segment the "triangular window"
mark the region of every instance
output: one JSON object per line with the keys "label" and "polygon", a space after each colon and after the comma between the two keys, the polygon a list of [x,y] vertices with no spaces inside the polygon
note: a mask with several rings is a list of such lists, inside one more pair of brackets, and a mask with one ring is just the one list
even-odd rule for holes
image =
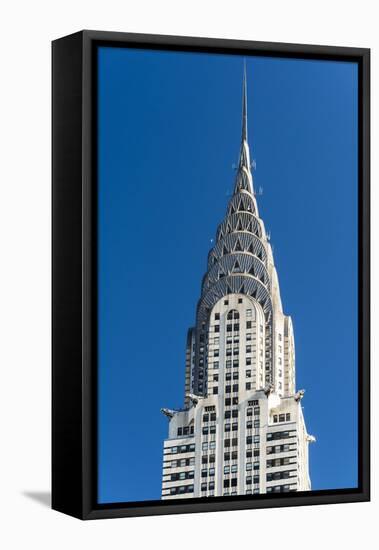
{"label": "triangular window", "polygon": [[233,273],[237,272],[241,272],[240,264],[239,264],[238,260],[236,260],[233,267],[232,271]]}

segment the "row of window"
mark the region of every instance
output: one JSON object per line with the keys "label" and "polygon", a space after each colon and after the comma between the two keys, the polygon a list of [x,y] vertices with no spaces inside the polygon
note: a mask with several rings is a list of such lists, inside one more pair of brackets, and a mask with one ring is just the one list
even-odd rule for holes
{"label": "row of window", "polygon": [[284,452],[288,452],[291,450],[289,444],[285,444],[281,445],[271,446],[267,447],[266,452],[268,454],[280,453]]}
{"label": "row of window", "polygon": [[193,470],[191,471],[175,473],[171,474],[171,481],[175,481],[189,479],[194,479],[194,472]]}
{"label": "row of window", "polygon": [[189,493],[193,493],[194,491],[194,485],[185,485],[187,486],[171,487],[170,490],[170,495],[182,494]]}
{"label": "row of window", "polygon": [[248,445],[254,443],[259,443],[260,439],[259,435],[256,435],[252,436],[250,435],[246,437],[246,444]]}
{"label": "row of window", "polygon": [[269,483],[269,481],[284,479],[289,479],[287,478],[296,476],[297,472],[296,470],[289,470],[287,471],[282,471],[271,473],[267,473],[266,475],[266,479]]}
{"label": "row of window", "polygon": [[190,435],[194,434],[194,427],[192,424],[191,426],[181,427],[180,426],[177,430],[177,437]]}
{"label": "row of window", "polygon": [[269,487],[266,490],[267,493],[270,493],[275,492],[273,493],[283,492],[296,491],[296,485],[291,485],[283,484],[285,485],[281,485]]}
{"label": "row of window", "polygon": [[[239,312],[236,310],[230,310],[227,315],[227,319],[235,319],[239,318]],[[245,313],[247,318],[252,316],[252,309],[246,309]],[[216,320],[220,320],[220,313],[215,313],[214,319]],[[243,302],[242,298],[238,298],[238,303],[242,303]],[[224,301],[224,305],[228,305],[228,301]],[[263,330],[263,326],[261,326],[261,331]]]}
{"label": "row of window", "polygon": [[203,422],[205,423],[209,421],[216,421],[216,413],[214,412],[210,413],[212,414],[207,414],[207,413],[203,415]]}
{"label": "row of window", "polygon": [[194,457],[190,457],[192,458],[180,459],[171,461],[171,466],[172,468],[183,467],[193,465],[195,464],[195,459]]}
{"label": "row of window", "polygon": [[272,459],[267,460],[267,468],[273,467],[277,467],[296,463],[296,457],[294,456],[292,457],[287,457]]}
{"label": "row of window", "polygon": [[288,432],[290,431],[281,431],[279,432],[267,433],[267,441],[273,440],[286,439],[284,438],[296,437],[296,432],[294,431]]}
{"label": "row of window", "polygon": [[188,444],[190,445],[185,445],[169,447],[166,448],[167,451],[173,453],[171,454],[190,452],[194,452],[195,450],[195,444]]}
{"label": "row of window", "polygon": [[286,414],[282,414],[276,415],[278,414],[273,415],[273,422],[275,423],[282,422],[286,422],[290,421],[290,413],[284,413]]}
{"label": "row of window", "polygon": [[204,426],[202,429],[202,433],[203,435],[214,434],[216,433],[216,425],[213,425],[209,426]]}
{"label": "row of window", "polygon": [[215,455],[213,454],[209,455],[203,455],[202,458],[202,464],[207,464],[208,462],[211,463],[215,463]]}

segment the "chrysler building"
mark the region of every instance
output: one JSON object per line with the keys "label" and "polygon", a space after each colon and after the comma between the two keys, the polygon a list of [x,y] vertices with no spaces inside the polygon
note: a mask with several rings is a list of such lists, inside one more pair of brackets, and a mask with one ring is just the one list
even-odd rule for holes
{"label": "chrysler building", "polygon": [[169,420],[168,437],[164,442],[162,484],[162,499],[169,499],[305,491],[311,488],[308,465],[308,444],[316,439],[307,433],[301,402],[305,390],[296,391],[295,382],[295,355],[294,334],[291,318],[283,312],[278,279],[269,238],[259,214],[251,169],[248,135],[246,69],[243,82],[241,143],[233,194],[229,201],[224,219],[218,226],[214,246],[208,254],[207,269],[202,281],[201,295],[197,305],[195,326],[188,331],[186,355],[184,407],[179,410],[161,409]]}

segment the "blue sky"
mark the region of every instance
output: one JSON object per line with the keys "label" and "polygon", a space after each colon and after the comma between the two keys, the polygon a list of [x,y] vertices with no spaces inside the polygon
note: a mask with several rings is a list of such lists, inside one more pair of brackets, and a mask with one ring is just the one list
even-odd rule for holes
{"label": "blue sky", "polygon": [[[174,408],[183,405],[186,331],[193,324],[207,257],[218,223],[222,220],[234,181],[233,163],[237,161],[240,139],[243,59],[238,56],[178,53],[103,47],[99,49],[99,344],[99,502],[109,502],[160,499],[163,439],[167,436],[167,419],[159,412],[162,406]],[[255,187],[263,187],[263,196],[258,197],[260,213],[271,235],[285,313],[292,316],[295,331],[297,387],[307,389],[303,404],[308,431],[318,439],[310,448],[310,469],[313,489],[353,488],[357,483],[357,66],[353,63],[247,57],[249,137],[252,158],[256,160]]]}

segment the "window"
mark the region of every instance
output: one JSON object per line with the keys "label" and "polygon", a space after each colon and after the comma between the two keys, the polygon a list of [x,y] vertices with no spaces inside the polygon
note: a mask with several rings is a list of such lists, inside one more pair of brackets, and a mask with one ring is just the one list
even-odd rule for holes
{"label": "window", "polygon": [[239,386],[238,384],[233,384],[232,391],[233,389],[233,393],[234,393],[238,392]]}
{"label": "window", "polygon": [[226,394],[231,393],[231,385],[226,385],[225,388],[225,392]]}
{"label": "window", "polygon": [[238,418],[238,409],[234,409],[232,412],[232,417],[234,418]]}
{"label": "window", "polygon": [[232,487],[236,487],[237,485],[237,478],[232,478],[231,481],[231,485]]}
{"label": "window", "polygon": [[246,378],[251,378],[251,370],[246,370],[245,373]]}
{"label": "window", "polygon": [[224,431],[226,432],[230,432],[231,427],[230,423],[226,423],[224,427]]}
{"label": "window", "polygon": [[246,333],[246,339],[247,341],[251,341],[252,337],[252,334],[250,333]]}
{"label": "window", "polygon": [[239,323],[235,323],[234,326],[234,331],[239,331]]}
{"label": "window", "polygon": [[239,298],[238,301],[238,303],[242,303],[243,302],[242,298]]}
{"label": "window", "polygon": [[207,477],[208,473],[208,470],[206,469],[202,469],[201,472],[201,476],[202,478]]}
{"label": "window", "polygon": [[219,379],[218,374],[214,375],[213,376],[213,381],[216,381],[216,383]]}
{"label": "window", "polygon": [[232,400],[232,404],[234,405],[238,405],[238,397],[233,397]]}
{"label": "window", "polygon": [[213,454],[212,453],[209,457],[209,463],[215,463],[215,455]]}
{"label": "window", "polygon": [[177,433],[178,437],[182,435],[183,429],[184,428],[180,427],[177,429]]}
{"label": "window", "polygon": [[209,414],[204,414],[203,417],[203,422],[208,422],[209,420]]}
{"label": "window", "polygon": [[227,465],[225,466],[224,467],[224,474],[229,474],[230,472],[230,467],[231,466]]}
{"label": "window", "polygon": [[246,411],[246,415],[248,416],[252,416],[253,414],[253,409],[251,408],[247,408]]}
{"label": "window", "polygon": [[260,439],[259,435],[255,435],[254,438],[254,443],[259,443]]}
{"label": "window", "polygon": [[238,422],[233,422],[232,425],[232,431],[237,431],[238,429]]}
{"label": "window", "polygon": [[225,411],[224,418],[227,419],[231,417],[231,411],[229,410],[230,411]]}
{"label": "window", "polygon": [[279,422],[284,422],[285,420],[285,414],[279,414]]}
{"label": "window", "polygon": [[246,353],[251,353],[251,345],[247,345],[246,348]]}
{"label": "window", "polygon": [[225,380],[227,381],[230,381],[232,377],[231,372],[227,372],[225,376]]}
{"label": "window", "polygon": [[224,455],[224,461],[229,461],[230,459],[230,454],[229,452],[225,452]]}
{"label": "window", "polygon": [[218,387],[216,386],[214,387],[213,388],[213,393],[214,395],[218,394]]}
{"label": "window", "polygon": [[214,357],[219,357],[219,349],[215,349],[213,353]]}
{"label": "window", "polygon": [[227,315],[227,319],[229,320],[233,320],[239,319],[239,312],[235,310],[230,310]]}
{"label": "window", "polygon": [[225,398],[225,406],[230,406],[231,404],[231,398]]}
{"label": "window", "polygon": [[211,441],[209,444],[209,449],[215,449],[216,447],[216,443],[215,441]]}
{"label": "window", "polygon": [[212,467],[210,468],[209,469],[209,476],[214,476],[215,474],[215,469],[216,468]]}
{"label": "window", "polygon": [[201,483],[201,491],[206,491],[207,489],[207,484],[206,482],[204,483],[205,482]]}
{"label": "window", "polygon": [[226,362],[226,366],[227,370],[229,367],[230,369],[232,365],[232,361],[231,360],[227,360]]}
{"label": "window", "polygon": [[205,451],[208,449],[208,444],[207,442],[203,442],[202,446],[202,450]]}
{"label": "window", "polygon": [[231,455],[232,460],[237,460],[238,454],[238,452],[237,451],[233,451]]}
{"label": "window", "polygon": [[205,455],[203,456],[202,457],[202,464],[207,464],[208,462],[208,457],[209,456]]}
{"label": "window", "polygon": [[286,413],[286,421],[290,421],[290,413]]}
{"label": "window", "polygon": [[252,311],[251,309],[247,309],[246,312],[246,317],[251,317],[252,315]]}
{"label": "window", "polygon": [[215,313],[215,320],[219,320],[220,318],[220,313]]}
{"label": "window", "polygon": [[252,464],[251,462],[247,462],[246,465],[246,470],[248,471],[252,470]]}
{"label": "window", "polygon": [[223,487],[225,488],[229,488],[230,486],[230,481],[229,479],[225,479],[223,482]]}
{"label": "window", "polygon": [[246,324],[246,329],[251,329],[252,327],[252,323],[251,321],[247,321]]}
{"label": "window", "polygon": [[233,368],[239,367],[239,361],[238,359],[234,359],[233,362]]}
{"label": "window", "polygon": [[220,325],[216,324],[218,325],[214,325],[214,331],[215,333],[219,333],[220,331]]}
{"label": "window", "polygon": [[246,390],[251,390],[252,385],[249,381],[247,384],[246,382]]}
{"label": "window", "polygon": [[247,358],[246,359],[246,365],[249,366],[251,365],[252,361],[251,357]]}
{"label": "window", "polygon": [[209,430],[208,426],[204,426],[202,429],[202,434],[204,435],[208,435],[209,431]]}
{"label": "window", "polygon": [[224,305],[228,305],[229,304],[228,300],[224,300]]}
{"label": "window", "polygon": [[248,420],[246,423],[246,428],[248,429],[252,429],[253,424],[251,420]]}

